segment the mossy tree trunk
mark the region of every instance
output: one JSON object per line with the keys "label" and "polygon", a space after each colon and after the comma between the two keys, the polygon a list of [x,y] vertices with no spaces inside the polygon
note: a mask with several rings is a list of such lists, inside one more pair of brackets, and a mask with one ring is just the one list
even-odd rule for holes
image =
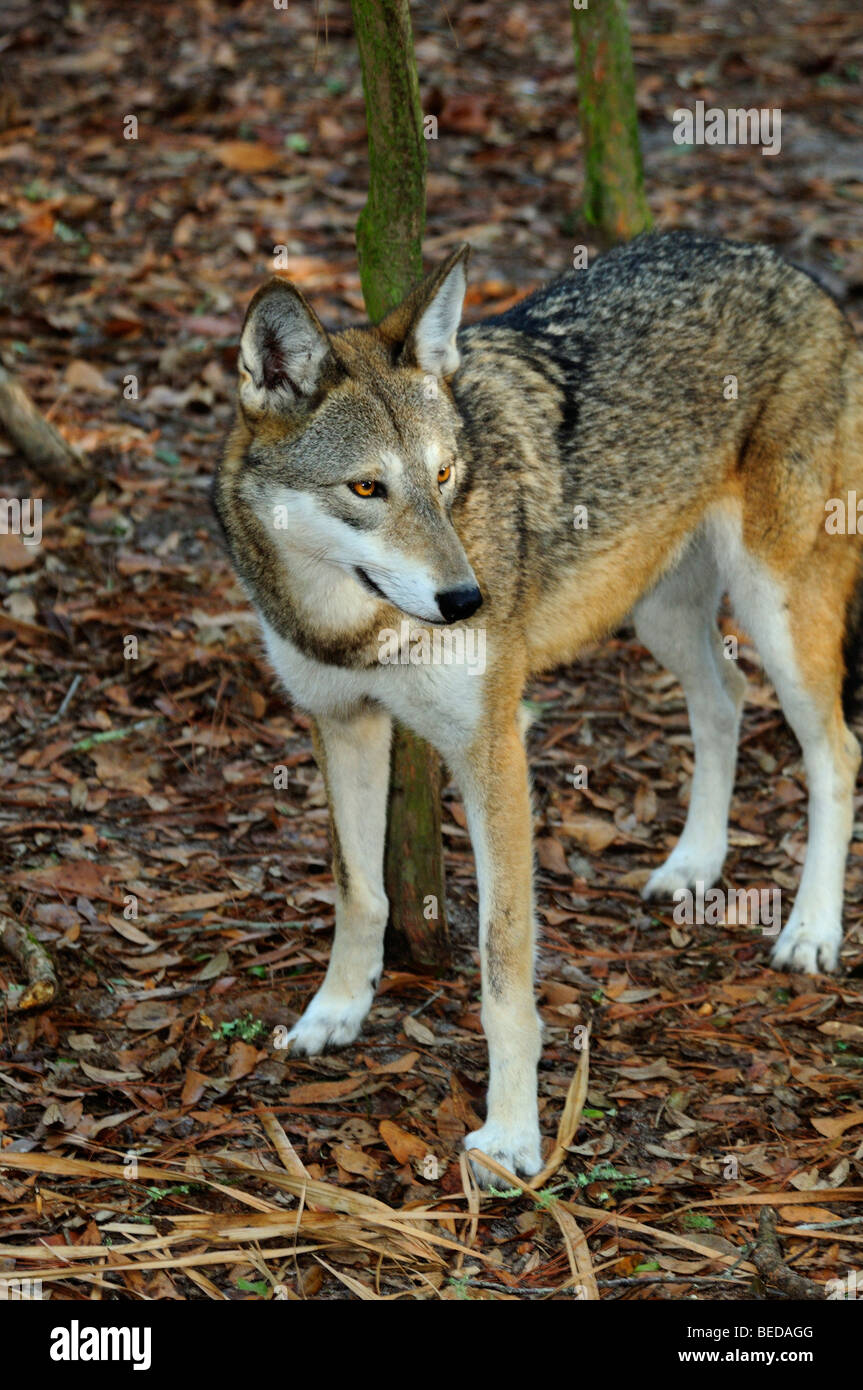
{"label": "mossy tree trunk", "polygon": [[626,0],[585,0],[585,8],[571,8],[579,93],[579,113],[585,148],[585,182],[584,209],[586,218],[605,245],[624,240],[650,228],[652,221],[645,195],[642,160],[638,133],[634,74],[626,6]]}
{"label": "mossy tree trunk", "polygon": [[[363,75],[369,147],[369,194],[356,230],[362,288],[369,316],[374,322],[399,303],[421,278],[425,203],[426,151],[408,0],[351,0]],[[427,970],[443,969],[450,958],[445,911],[440,809],[441,769],[437,755],[419,738],[397,725],[393,745],[385,872],[390,908],[387,954]]]}

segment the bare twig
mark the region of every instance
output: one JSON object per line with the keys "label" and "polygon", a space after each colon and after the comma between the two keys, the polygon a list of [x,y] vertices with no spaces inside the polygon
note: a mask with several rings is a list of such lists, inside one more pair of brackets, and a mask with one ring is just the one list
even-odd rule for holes
{"label": "bare twig", "polygon": [[808,1300],[824,1300],[826,1295],[823,1287],[791,1270],[783,1260],[779,1245],[776,1228],[777,1216],[775,1209],[764,1205],[759,1216],[758,1236],[753,1255],[753,1261],[764,1285],[793,1299]]}
{"label": "bare twig", "polygon": [[0,945],[6,949],[24,970],[27,981],[27,985],[13,985],[6,993],[4,1002],[10,1010],[20,1011],[45,1005],[53,1000],[57,990],[57,978],[52,960],[45,949],[28,930],[8,917],[0,915]]}
{"label": "bare twig", "polygon": [[38,411],[18,381],[0,364],[0,425],[39,475],[51,482],[65,486],[83,483],[89,476],[81,456]]}

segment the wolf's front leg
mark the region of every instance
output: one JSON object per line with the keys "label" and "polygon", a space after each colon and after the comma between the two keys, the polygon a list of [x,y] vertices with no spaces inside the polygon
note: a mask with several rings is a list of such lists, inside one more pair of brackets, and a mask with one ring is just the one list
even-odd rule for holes
{"label": "wolf's front leg", "polygon": [[[490,1080],[485,1124],[466,1138],[465,1147],[484,1151],[512,1171],[533,1177],[542,1167],[537,1101],[537,1068],[540,1051],[540,1026],[533,989],[535,939],[532,881],[532,834],[529,787],[525,752],[513,718],[512,727],[501,740],[489,739],[483,749],[474,752],[460,774],[478,874],[482,979],[482,1021],[489,1048]],[[487,1185],[501,1180],[478,1162],[473,1163],[480,1181]]]}
{"label": "wolf's front leg", "polygon": [[382,968],[384,934],[388,912],[383,873],[391,736],[391,718],[383,711],[367,710],[348,720],[317,719],[315,750],[326,785],[330,809],[334,875],[336,882],[336,926],[331,955],[324,982],[288,1037],[293,1053],[318,1054],[328,1046],[346,1045],[355,1039],[370,1008]]}

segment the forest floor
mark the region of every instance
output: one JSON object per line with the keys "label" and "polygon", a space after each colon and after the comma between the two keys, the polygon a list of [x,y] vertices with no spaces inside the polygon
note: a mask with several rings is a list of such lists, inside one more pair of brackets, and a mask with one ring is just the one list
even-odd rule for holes
{"label": "forest floor", "polygon": [[[235,350],[244,307],[284,243],[291,273],[326,322],[347,323],[363,313],[353,238],[367,180],[363,103],[348,4],[100,3],[5,5],[0,112],[0,347],[42,410],[86,453],[95,479],[89,497],[50,490],[0,441],[4,495],[44,499],[42,545],[0,534],[0,908],[26,923],[56,959],[62,988],[49,1009],[0,1017],[0,1280],[38,1275],[57,1298],[571,1298],[594,1277],[603,1299],[744,1298],[758,1295],[751,1254],[761,1204],[776,1206],[785,1260],[819,1283],[863,1265],[863,837],[851,849],[842,973],[835,978],[778,975],[768,967],[770,934],[739,923],[678,927],[669,904],[644,906],[637,891],[680,832],[693,760],[683,694],[626,631],[529,693],[538,716],[530,735],[538,841],[539,991],[546,1036],[539,1080],[543,1134],[555,1136],[580,1061],[588,1094],[560,1166],[541,1192],[476,1196],[459,1157],[459,1139],[481,1122],[487,1060],[480,1024],[475,873],[458,792],[446,789],[444,835],[454,969],[440,980],[389,969],[361,1039],[345,1051],[308,1061],[273,1046],[323,978],[334,916],[325,801],[306,722],[278,691],[209,511],[208,486],[233,409]],[[855,1],[780,0],[768,7],[638,0],[630,6],[648,194],[657,223],[770,242],[820,276],[863,330],[863,18]],[[492,313],[571,265],[574,245],[594,243],[579,217],[582,163],[567,5],[560,0],[452,6],[413,5],[424,112],[438,116],[438,139],[429,142],[428,259],[467,239],[474,245],[468,317]],[[725,883],[781,891],[787,917],[806,844],[801,755],[743,633],[739,660],[749,679]],[[782,152],[674,145],[670,113],[697,100],[723,106],[782,106]],[[287,768],[288,785],[274,792],[274,766]],[[17,975],[0,957],[0,990]]]}

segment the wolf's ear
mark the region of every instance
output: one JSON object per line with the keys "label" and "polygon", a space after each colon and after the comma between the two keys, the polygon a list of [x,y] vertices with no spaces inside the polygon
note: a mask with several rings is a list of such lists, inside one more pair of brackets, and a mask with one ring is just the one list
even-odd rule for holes
{"label": "wolf's ear", "polygon": [[402,304],[382,321],[378,328],[384,337],[404,343],[401,359],[405,364],[419,367],[423,371],[439,377],[451,376],[457,369],[460,361],[456,343],[456,335],[460,322],[467,282],[466,272],[471,248],[465,243],[434,271]]}
{"label": "wolf's ear", "polygon": [[240,402],[251,414],[267,411],[285,414],[299,414],[338,374],[330,340],[314,312],[291,282],[274,278],[256,292],[248,309],[242,333],[238,358]]}

